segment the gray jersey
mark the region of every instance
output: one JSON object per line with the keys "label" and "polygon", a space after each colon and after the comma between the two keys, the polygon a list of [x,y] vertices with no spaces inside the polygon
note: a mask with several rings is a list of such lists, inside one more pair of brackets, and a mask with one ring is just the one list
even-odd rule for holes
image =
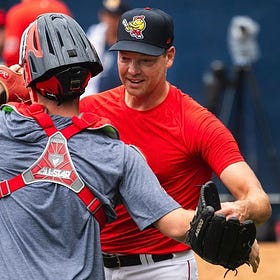
{"label": "gray jersey", "polygon": [[[37,182],[24,187],[14,192],[9,196],[0,199],[0,280],[37,280],[104,279],[103,264],[100,245],[99,225],[76,194],[69,189],[61,185],[48,182]],[[141,231],[169,212],[180,206],[162,190],[155,176],[139,153],[119,140],[112,139],[98,131],[92,131],[86,130],[74,136],[68,140],[68,147],[74,165],[80,177],[94,193],[105,205],[106,212],[110,220],[115,219],[114,206],[121,200],[124,204]],[[33,164],[43,152],[48,139],[45,133],[37,123],[32,119],[21,116],[17,112],[7,113],[0,111],[0,181],[7,180],[22,172]],[[57,116],[52,116],[58,130],[70,124],[70,119]]]}

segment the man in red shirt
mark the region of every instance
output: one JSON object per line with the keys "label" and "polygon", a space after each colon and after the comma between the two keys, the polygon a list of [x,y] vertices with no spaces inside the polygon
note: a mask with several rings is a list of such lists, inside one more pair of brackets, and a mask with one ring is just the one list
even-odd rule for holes
{"label": "man in red shirt", "polygon": [[8,10],[6,19],[5,42],[3,53],[3,60],[5,65],[10,66],[18,63],[19,57],[19,51],[21,35],[27,26],[36,19],[37,16],[44,13],[54,12],[58,12],[63,13],[67,15],[72,15],[72,13],[64,2],[59,0],[21,0],[21,2],[13,6]]}
{"label": "man in red shirt", "polygon": [[[123,85],[100,94],[88,96],[80,101],[80,111],[90,111],[109,118],[118,130],[123,141],[138,146],[165,190],[186,209],[195,209],[199,195],[200,186],[211,179],[213,171],[233,195],[236,201],[223,203],[221,212],[228,217],[236,216],[240,221],[251,219],[256,223],[262,223],[270,217],[271,209],[268,197],[263,190],[259,181],[240,153],[237,143],[228,129],[212,114],[187,95],[166,80],[166,72],[172,66],[175,55],[173,24],[172,18],[162,10],[145,8],[131,10],[123,14],[119,22],[117,43],[111,47],[111,51],[118,51],[118,63],[119,75]],[[197,269],[193,251],[187,246],[164,236],[151,227],[141,233],[122,204],[117,207],[118,219],[105,227],[101,235],[102,246],[106,276],[107,280],[119,279],[132,280],[154,279],[158,280],[183,279],[197,279]],[[114,262],[117,255],[121,255],[125,263]],[[252,269],[256,273],[256,267]]]}

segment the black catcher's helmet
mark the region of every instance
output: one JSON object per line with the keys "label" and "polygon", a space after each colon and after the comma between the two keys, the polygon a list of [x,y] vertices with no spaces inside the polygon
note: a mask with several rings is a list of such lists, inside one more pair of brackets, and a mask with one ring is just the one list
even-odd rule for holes
{"label": "black catcher's helmet", "polygon": [[24,67],[24,77],[26,86],[34,87],[45,97],[56,100],[60,103],[66,100],[77,98],[83,93],[90,78],[100,73],[103,69],[102,65],[96,51],[89,41],[79,24],[71,17],[63,14],[55,13],[48,13],[38,16],[36,20],[29,25],[24,32],[21,39],[20,56],[19,64]]}

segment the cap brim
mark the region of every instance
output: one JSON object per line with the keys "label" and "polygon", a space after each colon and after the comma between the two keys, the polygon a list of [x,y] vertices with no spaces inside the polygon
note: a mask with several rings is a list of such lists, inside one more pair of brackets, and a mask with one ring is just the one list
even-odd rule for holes
{"label": "cap brim", "polygon": [[166,49],[162,48],[148,44],[140,42],[134,41],[120,41],[116,43],[108,50],[113,51],[126,51],[135,52],[148,55],[155,56],[159,56],[163,54],[165,50]]}

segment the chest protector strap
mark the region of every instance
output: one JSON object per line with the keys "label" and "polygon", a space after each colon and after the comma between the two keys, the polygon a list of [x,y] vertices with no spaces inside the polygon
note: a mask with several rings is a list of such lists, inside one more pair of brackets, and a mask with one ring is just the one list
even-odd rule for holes
{"label": "chest protector strap", "polygon": [[42,107],[30,106],[29,114],[33,117],[44,130],[49,137],[48,142],[43,152],[37,161],[30,167],[22,173],[8,180],[0,182],[0,198],[10,195],[13,192],[31,183],[42,181],[46,181],[59,184],[64,186],[76,193],[99,223],[101,228],[107,223],[106,215],[103,207],[99,199],[95,197],[91,190],[87,187],[79,176],[71,159],[67,144],[67,139],[85,129],[94,125],[94,128],[98,128],[95,115],[89,114],[85,114],[82,118],[74,117],[72,119],[72,124],[60,131],[56,128],[50,116],[43,111]]}

